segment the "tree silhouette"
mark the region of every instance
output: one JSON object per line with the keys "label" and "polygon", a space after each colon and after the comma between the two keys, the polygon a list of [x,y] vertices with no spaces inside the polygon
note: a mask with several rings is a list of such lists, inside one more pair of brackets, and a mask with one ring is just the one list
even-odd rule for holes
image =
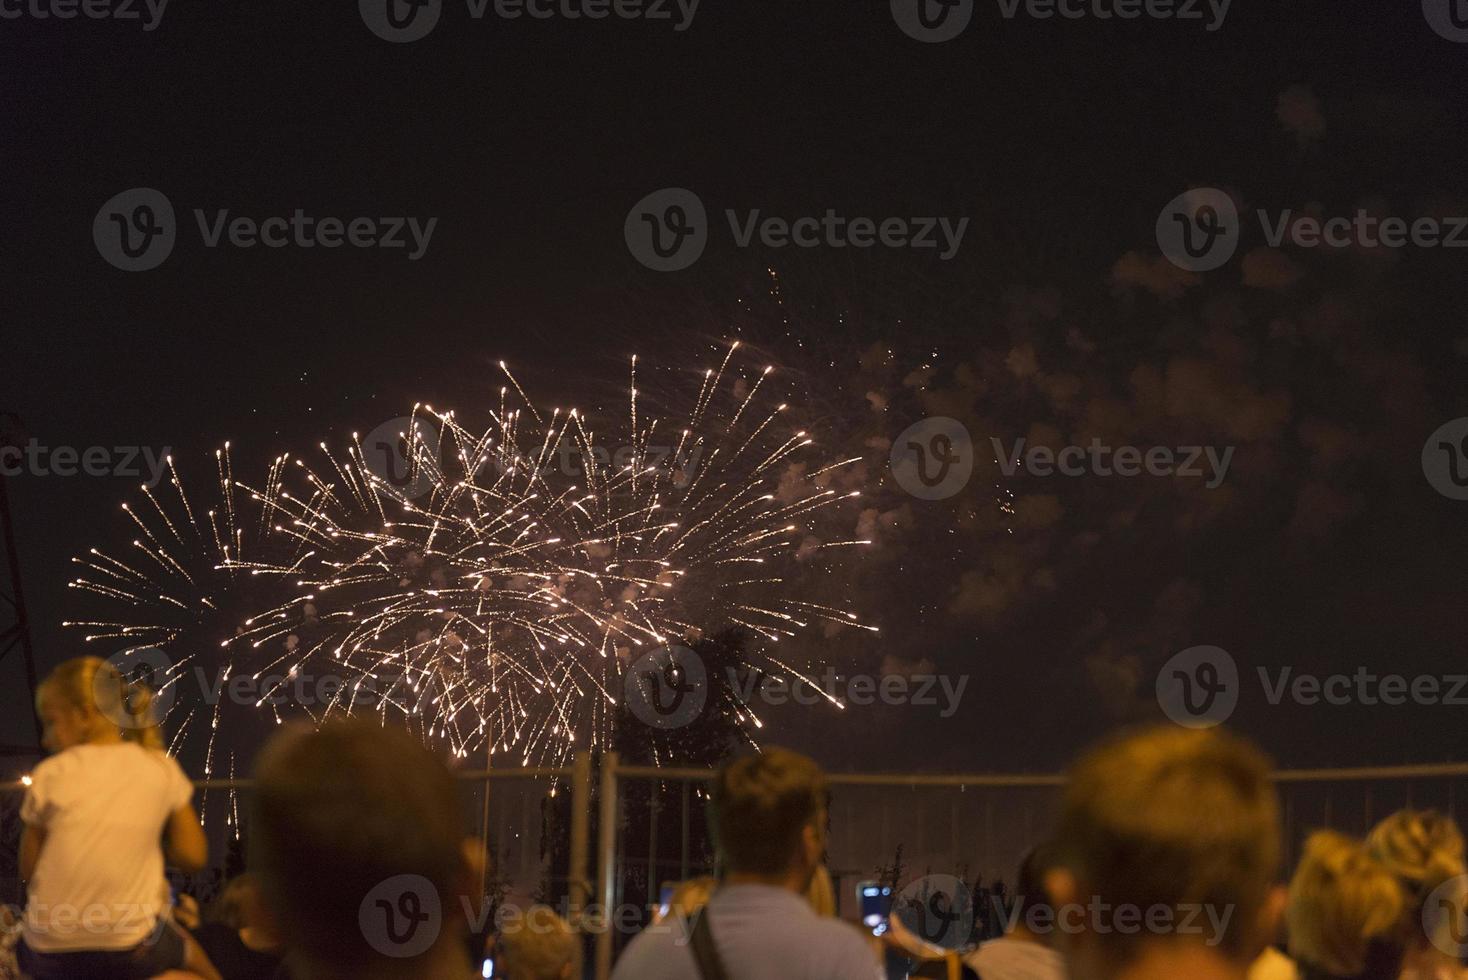
{"label": "tree silhouette", "polygon": [[905,870],[905,865],[902,858],[904,844],[899,843],[896,848],[891,865],[877,866],[874,872],[878,887],[887,886],[894,897],[898,892]]}

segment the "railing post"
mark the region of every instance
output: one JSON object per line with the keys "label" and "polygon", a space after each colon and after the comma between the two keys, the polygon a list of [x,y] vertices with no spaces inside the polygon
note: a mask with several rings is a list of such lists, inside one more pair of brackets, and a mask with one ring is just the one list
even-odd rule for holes
{"label": "railing post", "polygon": [[587,750],[574,755],[571,780],[572,818],[568,891],[569,903],[573,921],[577,921],[591,895],[592,885],[588,864],[590,853],[591,781],[591,755]]}
{"label": "railing post", "polygon": [[618,805],[618,753],[609,751],[601,755],[598,862],[599,870],[599,896],[604,918],[604,926],[598,934],[596,944],[596,980],[609,980],[611,974],[614,940],[613,929],[617,918],[615,914],[616,856]]}
{"label": "railing post", "polygon": [[481,786],[482,799],[480,829],[480,870],[479,901],[476,905],[484,903],[485,898],[491,857],[489,848],[490,796],[493,739],[487,741],[485,752],[485,771]]}
{"label": "railing post", "polygon": [[681,780],[681,802],[682,806],[681,821],[681,830],[680,881],[689,880],[690,846],[690,780]]}
{"label": "railing post", "polygon": [[649,834],[647,872],[648,882],[647,901],[650,906],[658,903],[657,861],[657,844],[659,800],[656,792],[657,784],[649,781]]}

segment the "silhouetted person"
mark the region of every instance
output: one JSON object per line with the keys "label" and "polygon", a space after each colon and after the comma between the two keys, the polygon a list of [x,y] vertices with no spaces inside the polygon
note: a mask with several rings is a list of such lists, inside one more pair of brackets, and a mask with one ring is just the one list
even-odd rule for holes
{"label": "silhouetted person", "polygon": [[265,900],[279,926],[293,980],[463,980],[479,973],[469,964],[465,899],[478,894],[478,843],[466,836],[457,784],[445,765],[406,731],[354,719],[326,723],[318,730],[288,728],[269,742],[258,763],[251,863],[261,878]]}
{"label": "silhouetted person", "polygon": [[1217,729],[1205,731],[1160,727],[1116,737],[1085,755],[1071,771],[1062,798],[1051,869],[1045,876],[1045,890],[1057,912],[1057,939],[1073,980],[1241,980],[1276,931],[1285,896],[1276,879],[1282,854],[1278,807],[1269,761],[1254,747]]}

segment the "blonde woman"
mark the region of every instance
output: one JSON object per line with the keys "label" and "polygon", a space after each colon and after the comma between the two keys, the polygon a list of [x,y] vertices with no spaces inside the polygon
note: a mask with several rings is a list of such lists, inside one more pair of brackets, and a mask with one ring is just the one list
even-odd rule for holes
{"label": "blonde woman", "polygon": [[150,977],[172,969],[185,969],[208,978],[218,977],[198,946],[165,916],[164,855],[182,871],[201,871],[207,862],[207,843],[191,803],[193,788],[175,761],[164,753],[148,687],[127,682],[111,664],[93,656],[65,661],[39,686],[36,709],[44,727],[43,742],[52,754],[35,768],[22,807],[21,872],[27,883],[27,905],[18,952],[21,970],[33,980],[105,978],[115,980]]}
{"label": "blonde woman", "polygon": [[1464,951],[1464,925],[1468,918],[1465,906],[1468,878],[1463,835],[1455,823],[1441,812],[1406,809],[1388,816],[1371,831],[1367,843],[1373,855],[1398,877],[1408,896],[1408,948],[1403,980],[1464,980],[1468,974],[1458,961]]}
{"label": "blonde woman", "polygon": [[1301,980],[1396,980],[1401,970],[1405,946],[1401,926],[1408,901],[1396,877],[1369,854],[1362,842],[1332,831],[1319,831],[1308,837],[1302,858],[1290,884],[1286,916],[1290,954],[1296,960]]}

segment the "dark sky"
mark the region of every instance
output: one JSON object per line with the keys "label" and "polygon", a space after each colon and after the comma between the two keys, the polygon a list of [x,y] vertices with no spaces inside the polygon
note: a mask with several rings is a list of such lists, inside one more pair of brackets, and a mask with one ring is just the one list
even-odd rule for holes
{"label": "dark sky", "polygon": [[[667,21],[472,18],[459,0],[423,40],[393,45],[371,34],[353,3],[169,4],[155,31],[128,20],[0,20],[3,391],[0,402],[47,445],[169,447],[198,473],[226,438],[246,465],[403,414],[416,401],[471,408],[498,390],[501,357],[549,397],[596,402],[623,380],[628,354],[700,369],[723,339],[740,337],[792,379],[815,432],[869,453],[871,548],[854,557],[843,584],[883,636],[815,641],[807,654],[852,669],[969,674],[962,710],[944,721],[910,707],[848,715],[774,711],[764,737],[799,745],[835,767],[985,771],[1058,767],[1087,739],[1118,721],[1158,717],[1152,679],[1172,653],[1202,643],[1229,649],[1242,667],[1291,665],[1296,672],[1447,673],[1463,667],[1464,505],[1434,492],[1418,461],[1429,432],[1468,413],[1464,251],[1270,248],[1249,220],[1236,258],[1219,270],[1188,276],[1160,257],[1153,225],[1166,202],[1193,186],[1225,187],[1244,210],[1463,216],[1463,84],[1468,48],[1434,34],[1419,6],[1235,0],[1219,31],[1195,22],[1006,19],[986,0],[958,39],[922,44],[900,32],[887,3],[703,1],[687,31]],[[885,472],[885,441],[930,414],[960,418],[978,441],[1235,446],[1231,478],[1217,491],[1184,480],[1003,477],[987,459],[959,497],[935,504],[906,497]],[[117,509],[136,479],[22,475],[10,484],[41,672],[80,649],[59,621],[79,613],[70,556],[130,537]],[[1453,754],[1464,707],[1269,706],[1254,687],[1233,721],[1291,766],[1444,760]],[[928,250],[734,247],[723,209],[782,215],[948,216],[970,220],[959,254],[946,262]],[[204,248],[193,211],[438,218],[428,251]],[[635,201],[664,186],[693,189],[715,219],[708,251],[690,270],[659,274],[629,255],[622,224]],[[104,263],[92,241],[93,218],[107,199],[134,186],[160,189],[180,214],[179,244],[159,269],[129,274]],[[0,664],[0,740],[23,740],[30,724],[17,661]]]}

